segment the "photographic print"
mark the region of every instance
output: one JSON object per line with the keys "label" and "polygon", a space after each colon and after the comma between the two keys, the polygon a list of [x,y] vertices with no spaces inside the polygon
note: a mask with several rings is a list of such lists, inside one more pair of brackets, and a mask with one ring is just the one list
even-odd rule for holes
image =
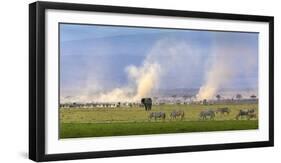
{"label": "photographic print", "polygon": [[140,135],[179,133],[228,131],[235,130],[259,130],[259,101],[258,44],[259,36],[258,32],[202,30],[171,28],[127,26],[119,26],[96,24],[83,24],[59,23],[59,139],[70,138]]}
{"label": "photographic print", "polygon": [[35,2],[29,5],[29,159],[36,161],[49,161],[94,158],[155,154],[216,150],[274,146],[274,65],[274,17],[268,16],[161,9],[49,2]]}

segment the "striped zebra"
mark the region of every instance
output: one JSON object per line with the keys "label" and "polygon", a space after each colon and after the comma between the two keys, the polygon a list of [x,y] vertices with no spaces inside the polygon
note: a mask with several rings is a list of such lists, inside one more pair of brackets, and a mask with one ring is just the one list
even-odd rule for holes
{"label": "striped zebra", "polygon": [[209,109],[207,110],[205,110],[201,111],[199,115],[200,119],[204,120],[208,119],[208,116],[210,120],[213,120],[215,117],[215,112],[213,110]]}

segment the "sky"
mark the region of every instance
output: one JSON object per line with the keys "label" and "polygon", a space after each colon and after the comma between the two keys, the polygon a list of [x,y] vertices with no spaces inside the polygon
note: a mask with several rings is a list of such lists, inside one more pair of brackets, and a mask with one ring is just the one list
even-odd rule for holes
{"label": "sky", "polygon": [[258,83],[258,33],[227,32],[217,31],[205,31],[182,29],[149,28],[135,27],[109,26],[97,25],[69,24],[60,24],[60,90],[62,96],[94,95],[103,92],[109,92],[117,89],[129,91],[131,93],[144,86],[140,86],[149,73],[152,83],[145,83],[150,85],[148,93],[158,90],[181,89],[198,89],[206,85],[210,85],[219,89],[231,88],[238,89],[257,89]]}

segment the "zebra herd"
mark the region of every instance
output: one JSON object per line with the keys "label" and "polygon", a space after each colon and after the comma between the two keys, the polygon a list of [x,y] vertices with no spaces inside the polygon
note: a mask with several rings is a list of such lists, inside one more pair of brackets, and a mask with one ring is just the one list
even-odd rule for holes
{"label": "zebra herd", "polygon": [[[199,115],[199,119],[202,120],[214,120],[215,116],[219,114],[222,115],[229,115],[231,111],[228,107],[224,107],[222,108],[218,108],[215,110],[211,109],[207,109],[200,112]],[[255,118],[257,118],[257,114],[255,110],[256,109],[240,109],[235,117],[236,121],[237,120],[245,118],[248,120]],[[178,119],[183,120],[185,115],[185,112],[181,110],[175,110],[170,113],[170,120],[174,120]],[[166,113],[161,111],[159,112],[151,112],[148,117],[150,121],[151,120],[153,119],[155,120],[159,119],[164,120],[166,119]]]}
{"label": "zebra herd", "polygon": [[[160,119],[165,120],[166,118],[166,113],[164,112],[151,112],[149,115],[149,120],[153,119],[155,120]],[[180,110],[176,110],[178,111],[172,111],[170,114],[170,120],[176,120],[179,116],[180,120],[183,120],[184,116],[184,111]]]}
{"label": "zebra herd", "polygon": [[[204,120],[208,119],[212,120],[214,119],[216,114],[220,113],[221,115],[225,115],[225,114],[229,115],[231,110],[229,108],[225,107],[223,108],[219,108],[216,110],[215,111],[211,109],[206,109],[208,110],[201,111],[199,115],[200,119]],[[248,120],[255,118],[257,118],[257,114],[255,110],[256,109],[241,109],[237,112],[239,113],[235,116],[236,121],[237,120],[245,118]]]}
{"label": "zebra herd", "polygon": [[215,115],[220,113],[221,115],[225,115],[225,114],[229,115],[231,110],[227,107],[222,107],[224,108],[217,108],[215,111],[211,109],[204,110],[200,112],[199,117],[202,120],[211,119],[212,121],[215,117]]}
{"label": "zebra herd", "polygon": [[249,109],[251,110],[247,109],[249,110],[239,110],[239,112],[236,117],[237,121],[240,117],[240,119],[244,117],[246,117],[248,120],[253,118],[257,118],[257,115],[254,109]]}

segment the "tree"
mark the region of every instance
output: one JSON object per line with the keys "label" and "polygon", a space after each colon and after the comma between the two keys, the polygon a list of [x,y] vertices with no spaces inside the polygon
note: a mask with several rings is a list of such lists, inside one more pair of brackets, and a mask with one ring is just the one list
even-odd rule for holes
{"label": "tree", "polygon": [[239,101],[242,97],[242,95],[241,94],[237,94],[236,97]]}
{"label": "tree", "polygon": [[217,100],[220,100],[221,99],[221,95],[217,94],[219,95],[216,95]]}
{"label": "tree", "polygon": [[250,98],[252,99],[256,99],[258,97],[255,95],[251,95]]}
{"label": "tree", "polygon": [[201,102],[203,102],[203,105],[207,105],[207,99],[205,99]]}
{"label": "tree", "polygon": [[193,97],[189,95],[185,95],[183,96],[184,100],[186,100],[191,98]]}
{"label": "tree", "polygon": [[178,96],[176,95],[172,95],[173,98],[176,98]]}

